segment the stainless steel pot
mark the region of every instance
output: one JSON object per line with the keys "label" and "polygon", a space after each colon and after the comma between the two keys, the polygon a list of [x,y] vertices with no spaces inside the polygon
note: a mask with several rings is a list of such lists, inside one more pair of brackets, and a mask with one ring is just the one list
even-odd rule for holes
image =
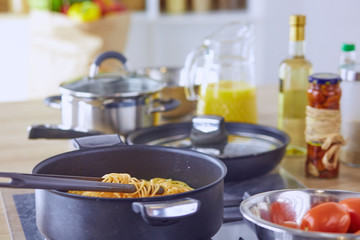
{"label": "stainless steel pot", "polygon": [[116,133],[125,135],[134,130],[144,127],[153,126],[156,122],[156,113],[165,112],[174,109],[179,105],[179,101],[174,99],[164,100],[158,98],[160,91],[166,86],[165,82],[155,80],[150,78],[129,73],[113,73],[99,74],[98,70],[102,62],[107,59],[112,58],[119,60],[125,67],[126,63],[126,58],[121,54],[117,52],[104,52],[95,59],[90,69],[89,76],[61,84],[59,89],[62,96],[52,96],[45,99],[45,102],[48,106],[61,109],[62,121],[62,126],[45,126],[50,130],[69,130],[80,129],[80,132],[91,130],[106,133]]}
{"label": "stainless steel pot", "polygon": [[197,103],[196,101],[191,101],[186,98],[184,87],[185,82],[182,78],[182,67],[168,67],[162,66],[160,67],[149,67],[137,69],[135,71],[137,74],[146,76],[152,79],[158,80],[167,83],[166,87],[160,91],[160,95],[162,99],[171,99],[173,98],[177,100],[181,103],[179,107],[173,110],[161,113],[162,119],[165,122],[173,122],[190,120],[194,114],[196,109]]}

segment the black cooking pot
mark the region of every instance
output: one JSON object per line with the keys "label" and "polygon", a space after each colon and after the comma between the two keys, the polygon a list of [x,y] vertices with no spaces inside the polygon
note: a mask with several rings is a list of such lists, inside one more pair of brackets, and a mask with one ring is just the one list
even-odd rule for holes
{"label": "black cooking pot", "polygon": [[89,197],[52,190],[43,190],[37,189],[35,193],[36,205],[36,220],[39,231],[48,239],[64,240],[73,239],[79,240],[86,239],[117,239],[128,240],[157,239],[187,240],[210,239],[220,228],[223,221],[223,180],[226,174],[226,166],[216,158],[195,151],[157,146],[133,146],[123,145],[118,135],[101,135],[74,139],[80,149],[51,157],[41,162],[33,169],[33,173],[74,175],[99,177],[111,172],[128,173],[136,178],[149,179],[156,177],[170,178],[186,182],[196,190],[179,194],[157,197],[122,199]]}

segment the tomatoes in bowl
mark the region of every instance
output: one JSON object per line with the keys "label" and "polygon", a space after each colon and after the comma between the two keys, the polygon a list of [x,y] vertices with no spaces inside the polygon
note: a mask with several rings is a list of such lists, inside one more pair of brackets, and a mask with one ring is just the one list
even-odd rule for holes
{"label": "tomatoes in bowl", "polygon": [[360,230],[360,197],[355,197],[353,198],[348,198],[341,201],[338,203],[340,204],[346,208],[350,215],[351,221],[350,228],[349,226],[348,232],[352,233],[356,232]]}
{"label": "tomatoes in bowl", "polygon": [[270,221],[274,223],[282,225],[285,222],[295,222],[295,213],[291,207],[287,202],[273,202],[270,206],[269,212],[270,214]]}
{"label": "tomatoes in bowl", "polygon": [[331,202],[326,202],[318,205],[310,209],[304,216],[299,227],[303,230],[308,231],[313,231],[333,233],[345,233],[348,231],[350,224],[350,215],[346,208],[339,203]]}

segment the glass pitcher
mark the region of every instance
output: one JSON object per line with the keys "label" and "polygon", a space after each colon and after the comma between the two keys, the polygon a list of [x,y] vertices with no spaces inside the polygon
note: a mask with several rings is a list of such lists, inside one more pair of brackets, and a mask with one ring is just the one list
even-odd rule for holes
{"label": "glass pitcher", "polygon": [[254,25],[250,23],[233,22],[223,26],[217,31],[204,40],[202,45],[196,48],[186,56],[183,72],[183,77],[185,84],[185,91],[186,95],[189,100],[198,101],[196,115],[218,115],[224,117],[225,121],[230,122],[234,122],[257,123],[257,109],[256,96],[254,42]]}

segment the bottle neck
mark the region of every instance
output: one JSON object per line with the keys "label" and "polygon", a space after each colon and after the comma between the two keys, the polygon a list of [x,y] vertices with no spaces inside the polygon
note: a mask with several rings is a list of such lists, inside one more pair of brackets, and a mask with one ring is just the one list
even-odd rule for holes
{"label": "bottle neck", "polygon": [[289,44],[289,56],[292,57],[304,57],[305,53],[305,41],[290,41]]}
{"label": "bottle neck", "polygon": [[348,65],[355,64],[356,62],[356,55],[355,51],[346,51],[342,52],[342,53],[340,57],[340,66],[344,65]]}

